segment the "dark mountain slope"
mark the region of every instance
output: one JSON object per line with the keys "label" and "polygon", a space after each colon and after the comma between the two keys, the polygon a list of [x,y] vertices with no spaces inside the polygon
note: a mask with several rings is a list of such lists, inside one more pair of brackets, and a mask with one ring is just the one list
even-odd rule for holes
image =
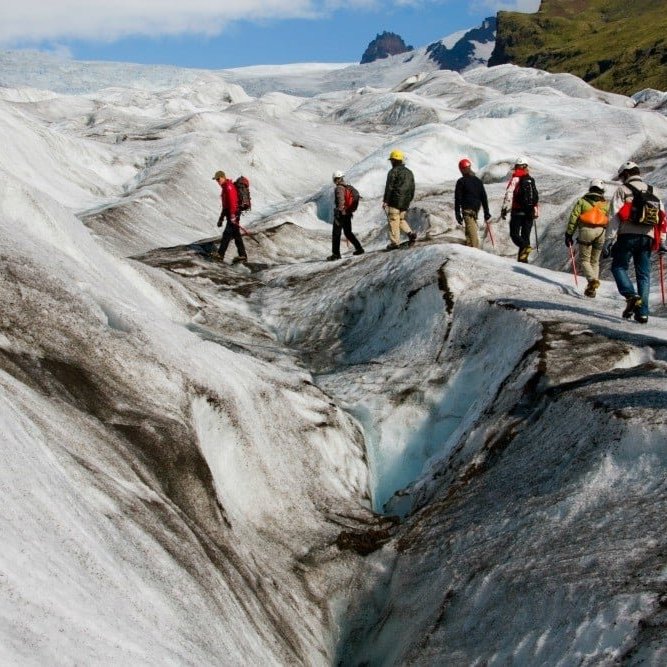
{"label": "dark mountain slope", "polygon": [[551,72],[568,72],[576,75],[600,89],[629,95],[648,87],[667,91],[667,5],[665,0],[644,0],[634,3],[623,0],[542,0],[539,11],[534,14],[498,12],[496,46],[489,62],[490,66],[511,62],[518,65],[538,68]]}

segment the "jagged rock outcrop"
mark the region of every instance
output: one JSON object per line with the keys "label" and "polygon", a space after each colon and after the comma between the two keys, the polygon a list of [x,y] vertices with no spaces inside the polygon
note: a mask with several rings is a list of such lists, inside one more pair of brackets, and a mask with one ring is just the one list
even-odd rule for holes
{"label": "jagged rock outcrop", "polygon": [[542,0],[538,13],[499,12],[497,18],[497,32],[495,48],[489,62],[489,66],[508,63],[541,69],[554,73],[573,73],[599,89],[629,95],[647,88],[667,91],[667,14],[664,10],[664,0],[649,0],[631,4],[624,0]]}
{"label": "jagged rock outcrop", "polygon": [[376,38],[370,42],[360,61],[361,64],[367,64],[389,56],[396,55],[414,50],[414,48],[405,44],[404,40],[397,34],[385,31],[381,34],[377,34]]}
{"label": "jagged rock outcrop", "polygon": [[481,26],[468,31],[450,47],[447,46],[447,40],[442,40],[427,46],[427,53],[430,59],[437,63],[441,69],[446,69],[458,71],[462,71],[474,66],[487,64],[490,55],[494,47],[496,36],[496,17],[489,17],[484,20]]}

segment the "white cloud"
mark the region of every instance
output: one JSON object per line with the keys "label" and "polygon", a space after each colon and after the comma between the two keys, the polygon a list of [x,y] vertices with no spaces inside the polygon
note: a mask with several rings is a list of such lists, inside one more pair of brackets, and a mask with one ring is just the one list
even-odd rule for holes
{"label": "white cloud", "polygon": [[[239,20],[254,20],[300,18],[316,18],[336,10],[375,9],[392,5],[405,7],[436,3],[447,4],[453,0],[326,0],[246,0],[234,3],[223,3],[218,0],[190,0],[186,3],[181,0],[114,0],[110,2],[83,0],[25,0],[15,3],[3,2],[0,8],[0,46],[9,47],[20,43],[58,42],[75,39],[111,41],[128,36],[157,36],[187,34],[217,35],[228,25]],[[539,0],[475,0],[474,6],[485,8],[489,14],[501,9],[533,11],[539,7]]]}
{"label": "white cloud", "polygon": [[72,38],[102,40],[112,40],[131,35],[153,36],[185,33],[218,34],[231,22],[242,19],[288,18],[314,16],[319,10],[318,3],[311,0],[245,0],[241,3],[223,3],[218,0],[190,0],[186,3],[181,0],[117,0],[92,4],[89,0],[26,0],[16,3],[3,3],[0,9],[0,44],[8,45],[23,41],[59,40]]}
{"label": "white cloud", "polygon": [[490,16],[500,11],[517,11],[529,13],[536,12],[539,8],[541,0],[476,0],[475,5],[485,8]]}

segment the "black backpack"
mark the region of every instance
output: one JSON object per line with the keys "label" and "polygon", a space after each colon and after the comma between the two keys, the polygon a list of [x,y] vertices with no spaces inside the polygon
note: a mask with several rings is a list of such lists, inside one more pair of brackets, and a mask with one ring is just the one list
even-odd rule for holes
{"label": "black backpack", "polygon": [[347,215],[353,213],[357,210],[359,203],[360,195],[357,189],[353,186],[349,184],[344,184],[345,191],[344,194],[344,199],[345,211]]}
{"label": "black backpack", "polygon": [[529,175],[522,175],[519,179],[515,192],[515,201],[518,207],[526,211],[531,211],[538,204],[539,196],[534,179]]}
{"label": "black backpack", "polygon": [[633,198],[628,222],[636,224],[653,225],[657,225],[659,220],[660,208],[660,200],[653,192],[653,187],[649,184],[645,193],[630,184],[626,184],[633,194]]}
{"label": "black backpack", "polygon": [[249,187],[249,181],[245,176],[240,176],[234,183],[238,197],[238,207],[239,211],[247,211],[251,210],[251,199]]}

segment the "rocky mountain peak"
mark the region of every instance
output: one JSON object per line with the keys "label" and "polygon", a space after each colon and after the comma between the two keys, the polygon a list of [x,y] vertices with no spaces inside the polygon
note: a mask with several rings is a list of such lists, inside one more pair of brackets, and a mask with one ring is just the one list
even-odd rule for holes
{"label": "rocky mountain peak", "polygon": [[381,34],[377,34],[375,39],[370,42],[361,59],[360,64],[367,64],[389,56],[396,55],[414,50],[413,46],[406,45],[403,39],[397,34],[385,31]]}

